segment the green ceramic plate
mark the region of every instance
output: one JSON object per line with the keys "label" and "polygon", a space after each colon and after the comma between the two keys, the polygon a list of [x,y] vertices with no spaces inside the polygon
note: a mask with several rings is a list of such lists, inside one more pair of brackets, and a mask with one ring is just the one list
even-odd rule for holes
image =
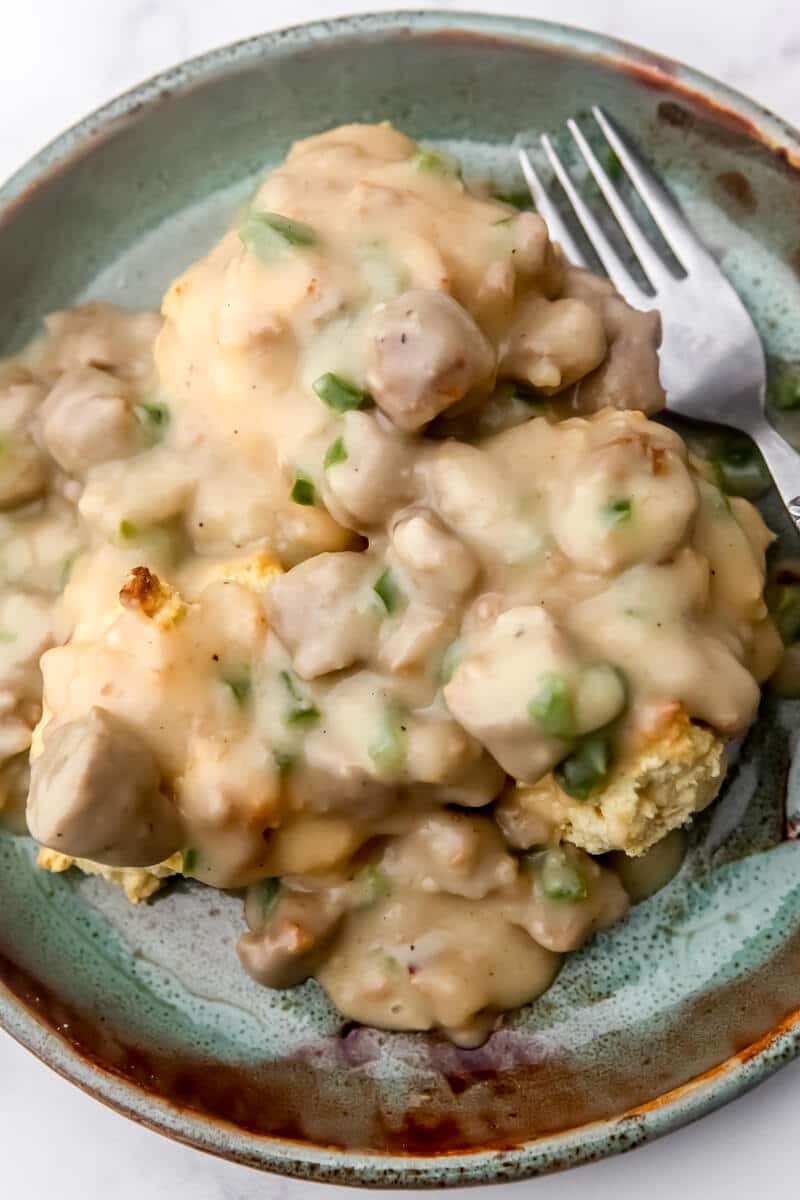
{"label": "green ceramic plate", "polygon": [[[233,945],[241,923],[238,901],[183,883],[135,910],[98,880],[37,873],[28,840],[0,837],[0,1020],[11,1033],[60,1072],[115,1107],[179,1139],[250,1164],[305,1177],[366,1184],[437,1185],[523,1177],[626,1149],[696,1117],[748,1088],[796,1053],[800,1037],[800,854],[785,796],[797,707],[766,700],[718,804],[693,828],[687,862],[672,884],[568,962],[554,988],[476,1051],[460,1051],[432,1037],[391,1035],[343,1026],[314,984],[279,994],[257,988],[238,969]],[[585,33],[521,20],[428,12],[350,18],[269,35],[206,56],[141,86],[58,139],[0,192],[0,348],[7,352],[30,334],[43,313],[91,294],[130,304],[155,304],[171,276],[212,242],[255,174],[281,158],[292,140],[341,122],[390,118],[412,135],[452,142],[472,169],[515,184],[513,147],[598,102],[619,118],[650,153],[749,305],[774,362],[800,360],[800,148],[796,134],[774,117],[721,86],[669,61]],[[800,767],[791,792],[800,802]]]}

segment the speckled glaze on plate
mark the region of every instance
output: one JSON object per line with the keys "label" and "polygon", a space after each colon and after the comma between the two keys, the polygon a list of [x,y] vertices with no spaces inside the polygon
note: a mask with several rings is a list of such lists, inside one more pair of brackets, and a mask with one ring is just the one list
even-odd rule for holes
{"label": "speckled glaze on plate", "polygon": [[[568,961],[554,987],[477,1050],[463,1052],[433,1037],[389,1035],[341,1024],[314,983],[282,994],[259,989],[239,971],[233,948],[242,921],[237,900],[183,882],[137,910],[99,880],[38,873],[28,839],[0,836],[0,1021],[12,1034],[57,1070],[119,1110],[171,1136],[248,1164],[308,1178],[364,1185],[438,1186],[526,1177],[633,1147],[726,1102],[796,1054],[800,1043],[800,845],[790,838],[800,807],[800,766],[789,767],[799,706],[766,699],[717,805],[694,826],[687,862],[668,887]],[[471,170],[514,182],[514,145],[599,101],[625,124],[661,169],[750,306],[773,361],[800,359],[800,150],[796,133],[739,95],[679,65],[591,34],[512,18],[428,12],[357,17],[267,35],[200,58],[132,91],[57,140],[0,191],[0,351],[7,352],[29,335],[44,312],[92,294],[134,305],[155,303],[172,274],[209,245],[256,174],[281,157],[293,139],[345,121],[391,119],[412,135],[455,143]],[[768,518],[793,548],[777,507],[767,503]]]}

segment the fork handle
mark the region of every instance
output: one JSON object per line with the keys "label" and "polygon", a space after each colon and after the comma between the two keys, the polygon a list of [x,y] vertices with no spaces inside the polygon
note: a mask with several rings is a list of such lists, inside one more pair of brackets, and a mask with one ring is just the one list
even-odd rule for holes
{"label": "fork handle", "polygon": [[761,420],[750,432],[760,451],[796,530],[800,533],[800,455],[789,442],[776,431],[766,420]]}

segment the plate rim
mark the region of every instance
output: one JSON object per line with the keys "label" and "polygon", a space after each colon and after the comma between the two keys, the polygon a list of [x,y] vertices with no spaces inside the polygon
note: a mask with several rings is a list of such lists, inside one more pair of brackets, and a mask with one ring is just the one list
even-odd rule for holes
{"label": "plate rim", "polygon": [[[95,1099],[159,1133],[212,1154],[288,1176],[354,1186],[426,1188],[520,1180],[623,1152],[696,1120],[757,1085],[800,1053],[800,1008],[756,1041],[694,1079],[622,1114],[519,1143],[502,1150],[484,1148],[441,1155],[399,1155],[327,1147],[249,1133],[211,1117],[182,1109],[92,1061],[38,1017],[33,1009],[0,980],[0,1027],[42,1062]],[[355,14],[303,23],[245,38],[194,56],[137,84],[67,128],[26,161],[0,187],[0,229],[35,192],[121,128],[156,107],[166,94],[180,94],[255,59],[268,63],[301,46],[398,34],[455,34],[531,44],[598,61],[710,108],[717,117],[732,119],[793,168],[800,170],[800,134],[793,126],[736,89],[674,59],[600,33],[538,19],[465,10],[412,9]]]}
{"label": "plate rim", "polygon": [[316,1145],[287,1138],[248,1133],[217,1118],[182,1109],[89,1059],[60,1034],[38,1019],[31,1007],[0,981],[0,1028],[57,1074],[109,1108],[159,1134],[218,1157],[292,1178],[354,1187],[428,1189],[520,1181],[624,1153],[689,1124],[751,1090],[800,1054],[800,1009],[793,1011],[766,1034],[700,1075],[614,1117],[589,1122],[561,1132],[524,1141],[504,1150],[483,1148],[437,1155],[401,1155]]}

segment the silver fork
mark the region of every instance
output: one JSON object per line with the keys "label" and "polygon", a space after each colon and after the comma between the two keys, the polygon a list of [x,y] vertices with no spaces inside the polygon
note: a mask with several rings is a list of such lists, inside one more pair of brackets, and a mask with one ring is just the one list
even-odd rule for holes
{"label": "silver fork", "polygon": [[[540,141],[551,167],[608,276],[622,296],[635,308],[659,310],[662,322],[660,371],[669,409],[692,418],[725,424],[747,433],[758,445],[796,529],[800,532],[800,456],[769,422],[765,414],[766,370],[761,340],[740,298],[708,250],[698,238],[659,179],[607,114],[595,106],[591,114],[686,275],[673,273],[655,249],[574,119],[566,123],[577,147],[654,292],[650,296],[631,274],[571,177],[547,134]],[[520,161],[531,195],[551,234],[574,264],[585,267],[587,263],[525,150],[521,150]]]}

